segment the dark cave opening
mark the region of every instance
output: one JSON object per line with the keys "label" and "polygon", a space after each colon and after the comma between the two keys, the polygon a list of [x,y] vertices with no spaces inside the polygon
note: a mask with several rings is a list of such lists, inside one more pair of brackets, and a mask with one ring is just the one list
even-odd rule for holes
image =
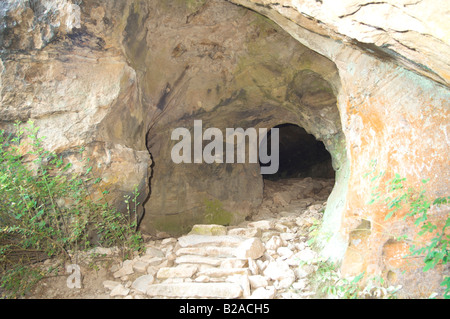
{"label": "dark cave opening", "polygon": [[[312,178],[335,179],[335,172],[332,166],[332,159],[330,154],[326,149],[323,143],[310,134],[303,128],[297,125],[288,123],[274,126],[279,129],[279,168],[276,174],[264,174],[262,175],[265,180],[275,180],[294,178],[303,178],[310,177]],[[271,141],[271,131],[268,132],[268,141]],[[271,152],[270,142],[267,149]]]}

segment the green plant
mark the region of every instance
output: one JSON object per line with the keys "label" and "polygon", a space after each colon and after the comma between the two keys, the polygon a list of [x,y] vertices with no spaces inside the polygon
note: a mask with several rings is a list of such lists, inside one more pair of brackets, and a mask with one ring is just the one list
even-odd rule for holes
{"label": "green plant", "polygon": [[[420,197],[421,197],[420,202],[416,207],[414,206],[409,216],[414,216],[418,214],[422,214],[415,221],[416,226],[420,226],[421,230],[418,234],[422,236],[428,233],[435,234],[426,245],[412,245],[410,249],[412,256],[416,255],[423,256],[425,265],[422,271],[427,271],[433,268],[438,264],[446,265],[450,260],[449,256],[450,254],[450,234],[446,233],[446,229],[450,227],[450,216],[448,216],[442,228],[439,231],[436,224],[428,221],[427,210],[424,209],[429,208],[429,202],[426,197],[422,198],[423,194],[421,192]],[[446,299],[450,299],[450,276],[445,276],[441,284],[445,289],[443,296]],[[450,197],[441,197],[434,200],[433,205],[438,205],[447,204],[450,199]]]}
{"label": "green plant", "polygon": [[337,264],[328,260],[324,260],[320,258],[307,263],[315,266],[316,270],[311,276],[310,280],[315,287],[319,298],[320,297],[347,299],[356,299],[360,298],[367,299],[396,299],[396,294],[403,286],[387,286],[381,276],[374,276],[370,277],[364,282],[362,281],[365,275],[364,272],[356,276],[347,277],[343,277],[340,272]]}
{"label": "green plant", "polygon": [[325,243],[330,241],[334,233],[330,232],[324,232],[323,228],[322,227],[323,219],[319,219],[313,218],[309,221],[312,223],[307,230],[308,236],[307,244],[314,249],[318,250]]}
{"label": "green plant", "polygon": [[48,273],[39,268],[27,266],[19,265],[17,267],[10,269],[6,270],[2,275],[1,283],[3,288],[8,292],[8,296],[17,296],[22,295],[26,293],[38,282],[45,277]]}
{"label": "green plant", "polygon": [[[447,204],[450,199],[450,197],[439,197],[433,201],[428,196],[424,187],[428,180],[422,180],[423,185],[420,190],[410,187],[406,187],[406,178],[402,177],[396,173],[393,178],[386,183],[383,190],[373,193],[369,204],[383,202],[387,207],[386,221],[396,215],[400,210],[405,209],[407,212],[403,219],[414,218],[414,224],[419,227],[418,236],[423,236],[428,234],[431,238],[426,242],[416,243],[416,240],[408,238],[406,235],[396,237],[398,238],[413,243],[410,248],[411,256],[423,256],[425,265],[422,271],[427,271],[439,264],[445,265],[449,262],[450,242],[450,236],[447,230],[450,226],[450,216],[448,216],[439,230],[437,223],[429,220],[429,213],[430,209],[433,205],[437,206]],[[450,300],[450,276],[444,276],[441,286],[445,286],[443,297]],[[384,175],[382,172],[373,177],[371,181],[374,181]],[[373,188],[379,191],[379,186]]]}
{"label": "green plant", "polygon": [[[136,229],[136,220],[131,220],[130,216],[136,213],[138,196],[137,189],[132,196],[125,198],[130,203],[127,217],[109,205],[104,196],[98,199],[93,198],[91,189],[102,180],[93,176],[89,158],[82,158],[84,172],[75,173],[70,163],[64,163],[62,157],[43,148],[43,138],[38,138],[38,128],[30,121],[26,127],[16,122],[14,132],[10,133],[0,130],[0,269],[2,276],[0,283],[1,287],[10,291],[12,297],[25,293],[35,283],[37,278],[46,274],[32,266],[37,262],[50,258],[70,259],[74,252],[97,246],[120,246],[126,257],[130,250],[140,250],[141,238]],[[83,155],[84,149],[80,149],[79,156]],[[98,237],[95,243],[91,241],[93,237]]]}
{"label": "green plant", "polygon": [[365,274],[363,273],[352,278],[345,278],[340,275],[339,267],[335,263],[328,260],[324,260],[319,258],[319,259],[308,262],[308,264],[316,266],[316,271],[312,274],[312,278],[309,279],[315,287],[318,297],[336,298],[343,299],[354,299],[358,298],[360,291],[359,283]]}
{"label": "green plant", "polygon": [[322,224],[320,220],[314,219],[312,224],[308,229],[308,236],[309,238],[307,242],[309,246],[315,246],[317,242],[321,225]]}
{"label": "green plant", "polygon": [[361,297],[370,299],[374,298],[381,299],[379,298],[388,299],[397,299],[396,293],[402,288],[402,285],[385,287],[384,279],[380,276],[374,276],[368,279],[364,287],[359,294]]}

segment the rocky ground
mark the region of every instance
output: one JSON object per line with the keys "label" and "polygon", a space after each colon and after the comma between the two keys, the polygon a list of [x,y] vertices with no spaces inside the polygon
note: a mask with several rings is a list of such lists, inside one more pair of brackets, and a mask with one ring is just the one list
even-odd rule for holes
{"label": "rocky ground", "polygon": [[[216,225],[196,225],[189,234],[178,238],[167,237],[158,239],[150,238],[146,241],[146,252],[131,259],[121,261],[115,249],[98,248],[86,254],[78,255],[75,263],[80,266],[81,280],[81,288],[69,288],[77,283],[70,280],[76,272],[71,272],[42,280],[25,298],[34,298],[73,299],[124,298],[128,299],[147,298],[257,298],[268,299],[305,298],[314,297],[316,293],[310,280],[310,274],[314,272],[314,266],[308,264],[300,266],[302,261],[307,263],[318,256],[308,244],[310,228],[321,220],[327,199],[334,184],[333,180],[302,179],[298,178],[279,181],[265,181],[265,191],[263,204],[257,214],[249,221],[237,226],[227,227]],[[50,266],[54,261],[49,260],[45,265]]]}

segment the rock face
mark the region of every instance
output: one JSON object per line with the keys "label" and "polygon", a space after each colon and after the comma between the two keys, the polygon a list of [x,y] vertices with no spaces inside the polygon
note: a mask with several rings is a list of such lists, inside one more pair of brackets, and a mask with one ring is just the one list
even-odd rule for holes
{"label": "rock face", "polygon": [[442,11],[449,5],[443,0],[436,1],[428,0],[415,1],[411,0],[389,0],[380,2],[355,0],[336,1],[330,0],[304,0],[300,1],[288,0],[279,1],[273,0],[231,0],[231,1],[254,9],[259,12],[279,15],[288,18],[298,25],[321,36],[335,40],[341,40],[349,46],[355,47],[370,55],[375,55],[382,59],[392,60],[401,65],[443,84],[448,84],[450,79],[450,70],[449,59],[446,53],[450,44],[448,13]]}
{"label": "rock face", "polygon": [[[407,179],[408,187],[420,185],[422,179],[429,179],[427,189],[431,197],[447,195],[450,179],[448,163],[449,73],[449,20],[444,11],[445,1],[385,1],[381,2],[317,0],[291,1],[260,0],[142,1],[137,0],[33,1],[7,0],[0,3],[0,128],[9,129],[16,120],[33,120],[40,129],[40,136],[46,136],[45,146],[76,163],[79,147],[95,163],[93,172],[104,179],[98,190],[109,189],[112,203],[121,208],[123,197],[137,186],[141,195],[141,230],[153,234],[162,231],[180,235],[189,232],[194,224],[237,224],[259,209],[263,201],[263,182],[259,164],[175,164],[171,159],[171,150],[177,141],[171,140],[171,131],[182,126],[193,132],[194,120],[202,120],[203,128],[268,128],[287,123],[298,125],[324,144],[332,159],[336,182],[324,216],[322,255],[342,262],[344,272],[355,274],[366,271],[387,276],[404,285],[408,295],[419,295],[414,279],[423,280],[419,265],[407,265],[396,257],[409,249],[407,243],[394,241],[388,234],[399,230],[412,235],[416,229],[400,214],[385,222],[386,211],[375,205],[367,205],[374,185],[365,175],[374,170],[386,172],[380,183],[398,174]],[[273,203],[282,207],[296,200],[308,206],[308,198],[294,198],[280,190]],[[434,281],[420,289],[424,296],[439,281]],[[115,295],[125,294],[128,288],[118,286]],[[269,246],[279,249],[279,240],[273,239]],[[260,294],[272,295],[273,291],[259,290]],[[287,256],[289,252],[281,248],[280,255]],[[254,234],[271,225],[263,224]],[[282,286],[291,280],[289,275]]]}
{"label": "rock face", "polygon": [[[147,136],[148,145],[154,164],[150,199],[145,205],[146,213],[141,227],[149,232],[159,229],[174,234],[181,234],[189,231],[193,225],[207,222],[226,225],[241,222],[262,203],[263,183],[259,164],[205,164],[175,164],[171,158],[171,150],[178,141],[170,139],[172,131],[179,127],[187,128],[194,135],[194,120],[202,120],[202,129],[217,128],[224,132],[228,128],[270,128],[287,122],[299,125],[325,143],[334,158],[335,169],[339,169],[345,154],[339,147],[343,141],[336,101],[330,81],[338,77],[333,63],[303,46],[264,18],[224,1],[208,1],[193,7],[179,7],[169,1],[165,6],[150,2],[136,11],[136,17],[130,22],[125,40],[127,54],[132,65],[144,63],[146,67],[138,72],[144,100],[149,102],[149,112],[153,121]],[[145,27],[136,28],[130,23],[135,20],[140,20]],[[141,50],[146,46],[151,50]]]}
{"label": "rock face", "polygon": [[[428,1],[411,2],[407,1],[386,1],[379,3],[356,1],[286,1],[232,0],[269,17],[300,42],[325,56],[335,63],[339,73],[339,91],[336,95],[344,132],[348,161],[341,173],[337,170],[337,179],[342,181],[343,188],[336,186],[328,201],[337,205],[328,206],[322,231],[332,234],[332,239],[324,244],[323,255],[343,261],[343,272],[356,274],[366,270],[373,273],[392,274],[396,281],[406,285],[406,295],[412,295],[432,290],[439,280],[425,278],[420,266],[398,260],[398,256],[408,253],[409,245],[404,242],[395,242],[388,234],[398,233],[400,229],[411,235],[417,230],[399,214],[386,222],[387,210],[376,205],[367,205],[371,198],[372,188],[390,180],[396,173],[407,179],[408,187],[419,188],[422,179],[429,179],[427,190],[431,198],[448,195],[449,171],[447,156],[450,147],[447,137],[450,94],[448,88],[449,49],[448,20],[440,11],[439,3]],[[374,170],[387,173],[376,185],[364,176],[371,171],[369,162]],[[359,226],[366,223],[368,227],[353,245],[351,236],[360,233]],[[417,281],[429,282],[428,288],[417,288]]]}
{"label": "rock face", "polygon": [[0,98],[1,102],[0,115],[1,126],[7,129],[17,120],[24,122],[32,120],[35,126],[40,128],[39,137],[45,137],[45,146],[73,162],[75,168],[81,169],[78,149],[85,147],[84,158],[89,157],[95,164],[92,171],[97,176],[103,176],[103,183],[98,187],[101,191],[108,189],[110,193],[109,201],[119,207],[124,206],[122,199],[137,187],[141,194],[141,202],[147,197],[151,160],[145,145],[144,120],[144,110],[139,100],[139,91],[135,70],[130,67],[120,50],[110,46],[117,35],[112,35],[111,30],[98,24],[95,19],[106,21],[104,9],[97,6],[93,10],[88,6],[81,8],[70,1],[29,1],[7,1],[1,3],[1,27]]}

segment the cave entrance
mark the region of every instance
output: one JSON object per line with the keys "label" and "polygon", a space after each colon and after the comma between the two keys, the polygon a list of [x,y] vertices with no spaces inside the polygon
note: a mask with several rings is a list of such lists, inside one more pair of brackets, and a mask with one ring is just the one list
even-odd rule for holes
{"label": "cave entrance", "polygon": [[[303,128],[294,124],[287,123],[276,126],[279,130],[279,168],[277,174],[262,174],[264,185],[263,207],[273,213],[281,209],[287,211],[294,211],[303,210],[313,205],[321,210],[325,208],[326,202],[333,189],[335,181],[335,172],[332,165],[332,159],[330,154],[323,143],[310,134]],[[271,139],[269,130],[268,137],[269,142]],[[270,143],[268,143],[269,153],[270,151]]]}
{"label": "cave entrance", "polygon": [[[276,181],[276,180],[294,178],[303,178],[307,177],[316,178],[334,179],[335,173],[332,166],[332,158],[322,142],[317,140],[313,135],[307,133],[305,129],[294,124],[282,124],[274,127],[279,129],[279,168],[277,174],[263,174],[264,179]],[[271,130],[268,134],[268,140],[270,141]],[[270,142],[269,144],[269,152],[270,150]]]}

